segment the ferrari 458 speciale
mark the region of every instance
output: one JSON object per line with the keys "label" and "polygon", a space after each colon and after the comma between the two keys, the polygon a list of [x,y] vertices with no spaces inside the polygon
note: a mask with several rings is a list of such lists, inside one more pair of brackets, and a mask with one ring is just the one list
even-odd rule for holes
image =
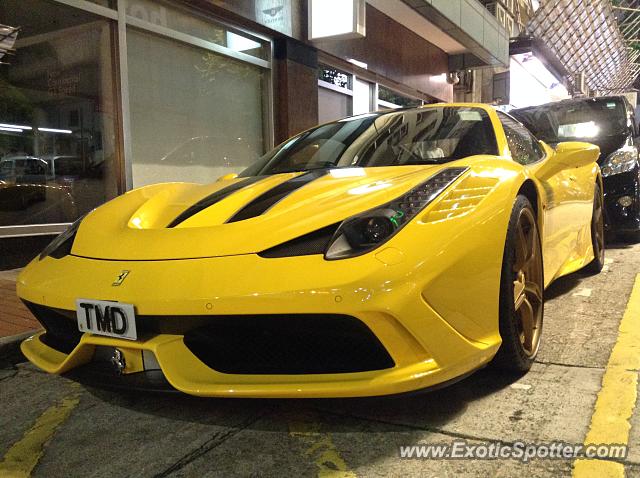
{"label": "ferrari 458 speciale", "polygon": [[541,336],[545,287],[558,277],[586,267],[597,273],[604,263],[602,188],[597,146],[575,142],[557,144],[555,150],[541,142],[512,117],[480,104],[441,104],[355,116],[309,129],[282,143],[237,176],[231,174],[210,185],[179,183],[157,184],[133,190],[88,213],[57,238],[19,275],[18,294],[45,329],[21,344],[27,359],[46,371],[109,386],[167,388],[201,396],[248,397],[323,397],[384,395],[423,389],[456,380],[492,362],[495,366],[521,372],[529,369],[538,351]]}

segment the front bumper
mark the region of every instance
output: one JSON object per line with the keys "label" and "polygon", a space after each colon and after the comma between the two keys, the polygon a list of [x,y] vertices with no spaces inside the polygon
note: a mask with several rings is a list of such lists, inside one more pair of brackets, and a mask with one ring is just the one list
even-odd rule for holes
{"label": "front bumper", "polygon": [[[604,195],[605,215],[606,225],[608,229],[618,232],[633,232],[640,231],[640,186],[639,171],[636,169],[633,171],[603,178],[604,186]],[[632,202],[630,206],[623,206],[618,202],[622,197],[627,197],[631,198]]]}
{"label": "front bumper", "polygon": [[[496,352],[496,348],[487,348],[476,354],[473,360],[469,357],[458,363],[440,366],[431,358],[382,371],[336,374],[302,375],[230,375],[220,373],[207,367],[185,348],[181,336],[162,335],[146,341],[133,343],[85,334],[77,348],[69,355],[58,352],[47,346],[40,340],[40,333],[22,343],[22,351],[29,360],[46,371],[54,373],[64,373],[85,383],[115,388],[127,387],[152,391],[171,390],[166,386],[161,386],[165,380],[157,376],[153,385],[144,380],[137,380],[137,375],[161,372],[168,385],[179,391],[192,395],[210,397],[314,398],[370,396],[394,394],[429,388],[455,379],[483,366]],[[153,352],[161,368],[149,370],[140,370],[119,376],[114,371],[111,378],[105,368],[92,361],[96,346],[119,348],[129,359],[142,350]],[[91,377],[92,367],[103,372]]]}
{"label": "front bumper", "polygon": [[[395,394],[431,387],[467,374],[490,361],[501,343],[497,333],[482,340],[467,337],[445,320],[423,297],[424,284],[416,282],[416,275],[402,265],[389,266],[372,254],[357,259],[349,265],[342,261],[325,261],[319,256],[278,259],[261,259],[254,255],[178,261],[100,261],[69,256],[59,260],[49,258],[32,263],[18,279],[18,294],[24,301],[64,311],[71,322],[77,297],[133,303],[140,321],[160,318],[158,327],[137,323],[142,332],[137,342],[83,333],[69,351],[56,350],[42,333],[26,340],[21,349],[31,362],[49,373],[65,374],[95,363],[98,350],[116,348],[124,354],[127,365],[124,375],[159,370],[173,388],[192,395],[227,397],[342,397]],[[261,317],[265,314],[297,314],[347,316],[358,320],[367,327],[392,359],[389,367],[350,372],[320,373],[273,373],[263,370],[258,373],[225,373],[211,367],[189,347],[185,339],[191,330],[214,316],[243,316]],[[466,295],[490,296],[494,294],[487,281],[476,281],[468,269],[462,272],[472,280]],[[115,287],[111,285],[123,269],[131,271],[122,285]],[[156,368],[148,369],[144,357],[153,357]],[[191,324],[191,317],[198,317],[198,323]],[[434,278],[442,271],[432,270]],[[430,278],[420,274],[420,281]]]}

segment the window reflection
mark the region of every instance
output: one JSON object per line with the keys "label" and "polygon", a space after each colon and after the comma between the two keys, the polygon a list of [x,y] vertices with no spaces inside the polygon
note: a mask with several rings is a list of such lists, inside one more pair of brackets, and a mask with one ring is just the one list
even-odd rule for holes
{"label": "window reflection", "polygon": [[190,12],[177,7],[167,2],[156,0],[127,0],[127,15],[143,21],[193,36],[228,48],[235,51],[244,53],[265,60],[269,59],[269,48],[268,43],[238,31],[233,31],[227,26],[215,23],[208,19],[197,16]]}
{"label": "window reflection", "polygon": [[259,67],[211,52],[133,29],[128,30],[128,60],[133,159],[133,184],[137,186],[166,181],[210,182],[225,174],[236,173],[248,166],[264,153],[263,111],[265,72]]}
{"label": "window reflection", "polygon": [[[21,26],[14,47],[16,51],[0,69],[0,226],[69,222],[116,195],[116,137],[114,105],[114,84],[111,57],[114,28],[110,21],[63,5],[36,0],[5,0],[0,5],[0,17],[4,23]],[[47,13],[33,16],[34,11]]]}

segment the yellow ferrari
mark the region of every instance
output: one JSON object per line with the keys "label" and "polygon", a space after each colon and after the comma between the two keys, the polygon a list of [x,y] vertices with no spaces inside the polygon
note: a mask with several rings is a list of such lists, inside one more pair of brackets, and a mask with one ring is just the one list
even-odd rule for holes
{"label": "yellow ferrari", "polygon": [[210,185],[178,183],[158,184],[133,190],[88,213],[62,234],[22,271],[18,281],[18,294],[45,329],[22,343],[23,354],[40,369],[105,386],[178,390],[192,395],[230,397],[338,397],[395,394],[452,382],[492,362],[495,366],[522,372],[529,369],[540,347],[545,287],[555,279],[584,267],[598,273],[604,260],[601,175],[596,163],[599,147],[584,143],[561,143],[554,149],[539,141],[515,119],[488,106],[476,104],[442,104],[355,116],[316,127],[285,141],[239,175],[229,175]]}

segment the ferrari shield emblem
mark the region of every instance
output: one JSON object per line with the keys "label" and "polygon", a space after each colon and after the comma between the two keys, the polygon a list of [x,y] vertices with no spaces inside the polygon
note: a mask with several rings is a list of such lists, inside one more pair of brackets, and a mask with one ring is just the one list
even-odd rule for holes
{"label": "ferrari shield emblem", "polygon": [[113,281],[112,286],[120,286],[123,282],[130,272],[129,270],[123,270],[116,278],[114,282]]}

